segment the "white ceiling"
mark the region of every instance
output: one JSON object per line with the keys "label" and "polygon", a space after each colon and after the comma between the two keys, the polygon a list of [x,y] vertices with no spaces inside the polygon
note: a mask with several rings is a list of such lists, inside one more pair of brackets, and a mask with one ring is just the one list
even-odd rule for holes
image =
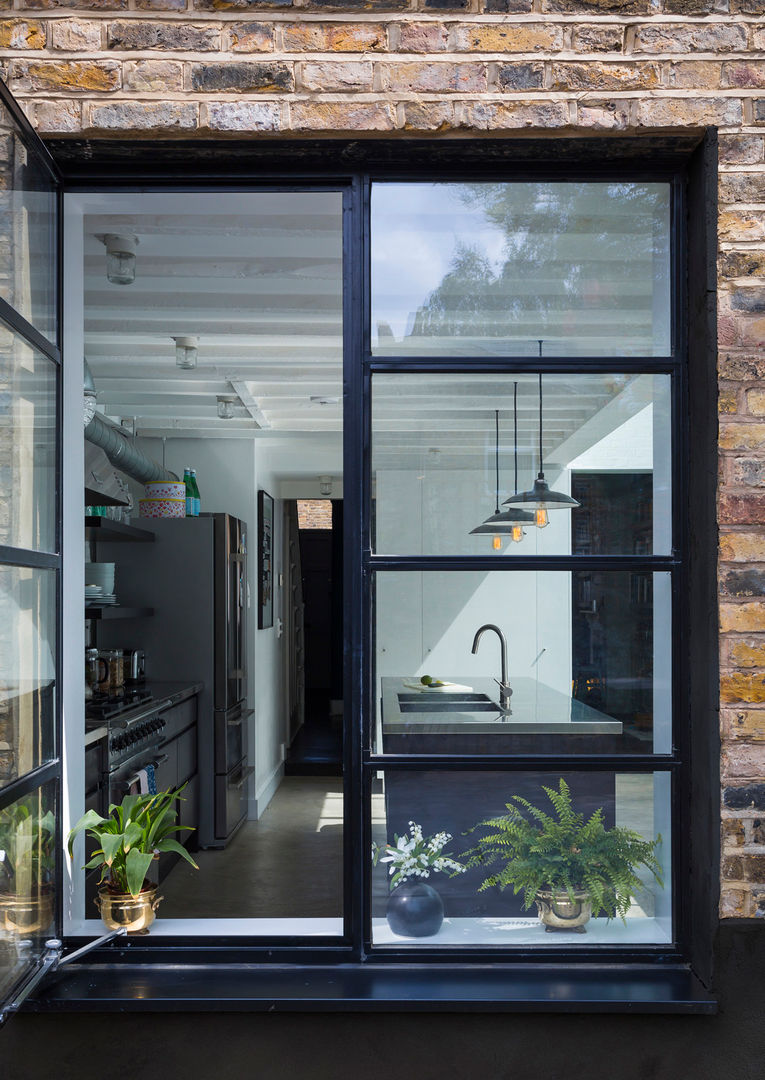
{"label": "white ceiling", "polygon": [[[342,420],[342,274],[341,195],[336,192],[100,195],[99,212],[86,214],[84,246],[85,354],[94,376],[100,408],[114,418],[135,419],[137,434],[149,437],[256,437],[273,446],[303,447],[302,461],[325,448],[340,460]],[[494,452],[494,410],[500,410],[502,469],[513,463],[513,382],[518,381],[518,442],[521,468],[536,467],[538,438],[538,389],[536,375],[376,376],[373,386],[374,468],[421,468],[424,456],[445,468],[486,468]],[[623,417],[635,415],[651,398],[650,384],[624,376],[545,376],[544,452],[547,459],[610,402],[621,400]],[[136,281],[127,287],[107,282],[105,247],[100,238],[110,232],[138,237]],[[176,367],[174,334],[199,337],[199,359],[196,371]],[[239,395],[234,419],[218,419],[216,395]],[[336,400],[328,405],[311,400],[319,396]]]}

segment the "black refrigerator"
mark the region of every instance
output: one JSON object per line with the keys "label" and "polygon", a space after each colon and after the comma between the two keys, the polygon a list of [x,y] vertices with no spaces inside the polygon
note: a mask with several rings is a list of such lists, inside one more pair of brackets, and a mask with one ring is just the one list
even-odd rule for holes
{"label": "black refrigerator", "polygon": [[153,616],[129,620],[118,629],[112,623],[105,646],[141,648],[145,650],[147,684],[184,681],[203,683],[198,712],[199,810],[199,845],[206,848],[223,847],[248,816],[248,779],[255,770],[248,760],[247,725],[253,710],[247,709],[247,627],[250,598],[247,574],[247,524],[229,514],[205,514],[197,518],[137,520],[134,524],[154,534],[154,543],[120,545],[119,555],[115,550],[115,587],[120,603],[153,609]]}

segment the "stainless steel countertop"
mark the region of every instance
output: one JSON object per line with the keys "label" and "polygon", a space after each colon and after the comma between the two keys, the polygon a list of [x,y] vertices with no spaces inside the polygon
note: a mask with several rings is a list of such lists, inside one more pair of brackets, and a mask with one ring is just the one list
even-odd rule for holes
{"label": "stainless steel countertop", "polygon": [[[521,677],[508,679],[512,688],[511,713],[502,713],[498,706],[496,712],[462,710],[451,712],[400,712],[398,693],[419,693],[404,686],[403,678],[385,677],[381,678],[382,697],[382,734],[511,734],[515,732],[527,734],[563,734],[622,735],[622,722],[532,679]],[[472,687],[475,692],[486,694],[492,702],[497,702],[499,690],[494,679],[454,675],[448,681]],[[448,692],[422,690],[423,701],[448,699]]]}

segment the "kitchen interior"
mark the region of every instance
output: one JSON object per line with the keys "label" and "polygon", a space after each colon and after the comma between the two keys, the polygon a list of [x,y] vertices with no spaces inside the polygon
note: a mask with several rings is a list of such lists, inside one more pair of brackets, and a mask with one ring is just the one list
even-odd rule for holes
{"label": "kitchen interior", "polygon": [[[205,933],[332,935],[341,932],[343,788],[338,760],[291,770],[290,751],[311,726],[306,694],[307,655],[299,517],[311,528],[310,506],[342,504],[342,240],[338,192],[71,195],[67,215],[71,302],[70,341],[85,356],[85,644],[91,696],[85,704],[85,740],[67,728],[70,776],[86,761],[69,817],[132,791],[185,785],[181,815],[199,871],[169,858],[157,868],[164,900],[152,934]],[[546,346],[532,312],[527,319],[529,371],[515,375],[375,374],[371,418],[373,551],[384,555],[669,554],[671,511],[669,379],[662,375],[534,374],[534,359]],[[621,572],[389,570],[375,579],[374,748],[384,753],[663,753],[670,747],[669,575]],[[503,773],[463,774],[463,790],[435,774],[379,772],[372,796],[373,837],[382,843],[415,819],[432,832],[448,827],[458,845],[470,824],[502,808],[509,791]],[[411,351],[423,305],[448,269],[448,252],[431,247],[428,267],[396,276],[401,249],[386,235],[374,267],[375,340],[380,356]],[[577,791],[584,805],[606,807],[607,820],[653,835],[668,828],[669,796],[662,774],[603,773],[598,785],[585,776]],[[455,942],[494,943],[510,928],[521,945],[532,921],[502,895],[477,900],[474,879],[442,883]],[[636,940],[667,940],[671,896],[647,891],[629,920]],[[94,933],[93,883],[73,865],[69,917],[73,932]],[[533,486],[538,472],[562,500],[542,519],[503,502]],[[442,712],[418,698],[422,676],[451,680],[471,696]],[[392,943],[383,912],[388,883],[382,866],[373,875],[373,941]],[[342,731],[343,707],[335,670],[328,678],[323,729]],[[186,468],[195,469],[202,513],[172,503]],[[455,207],[418,208],[433,233],[449,234]],[[532,773],[513,777],[527,795],[548,778]],[[492,630],[472,651],[479,627]]]}

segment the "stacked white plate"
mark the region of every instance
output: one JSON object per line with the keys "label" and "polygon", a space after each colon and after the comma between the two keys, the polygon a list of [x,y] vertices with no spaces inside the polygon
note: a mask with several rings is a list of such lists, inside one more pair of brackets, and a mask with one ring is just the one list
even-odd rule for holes
{"label": "stacked white plate", "polygon": [[90,562],[85,564],[85,574],[86,594],[89,586],[99,586],[102,595],[98,598],[98,602],[103,602],[106,598],[114,596],[115,574],[115,562]]}

